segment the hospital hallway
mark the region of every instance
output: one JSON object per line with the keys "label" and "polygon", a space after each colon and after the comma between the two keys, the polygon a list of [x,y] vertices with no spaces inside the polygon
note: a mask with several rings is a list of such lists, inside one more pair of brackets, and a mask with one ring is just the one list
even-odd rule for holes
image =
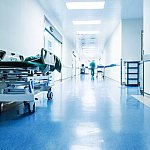
{"label": "hospital hallway", "polygon": [[[62,82],[56,84],[53,88],[54,97],[53,100],[48,101],[44,94],[40,95],[38,101],[36,101],[36,109],[35,113],[31,114],[20,115],[16,113],[18,108],[8,110],[2,113],[0,117],[0,150],[150,150],[150,108],[145,105],[131,96],[139,94],[139,90],[138,87],[132,87],[122,86],[117,82],[107,78],[103,80],[99,77],[92,80],[89,75],[81,75],[74,78],[65,80]],[[19,106],[21,110],[21,106]]]}

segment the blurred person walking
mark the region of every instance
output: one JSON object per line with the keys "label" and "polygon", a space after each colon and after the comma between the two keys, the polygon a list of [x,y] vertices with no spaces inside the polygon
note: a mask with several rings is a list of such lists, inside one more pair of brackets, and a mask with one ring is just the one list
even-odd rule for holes
{"label": "blurred person walking", "polygon": [[94,77],[94,72],[96,65],[94,60],[92,60],[92,62],[90,63],[91,75],[93,79]]}

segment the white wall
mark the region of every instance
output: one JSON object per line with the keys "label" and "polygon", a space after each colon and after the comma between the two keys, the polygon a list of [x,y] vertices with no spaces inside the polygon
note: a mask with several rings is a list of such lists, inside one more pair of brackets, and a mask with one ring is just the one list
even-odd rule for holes
{"label": "white wall", "polygon": [[139,61],[141,58],[141,30],[143,30],[143,19],[125,19],[123,20],[122,21],[122,59],[125,61]]}
{"label": "white wall", "polygon": [[[145,55],[149,55],[150,53],[150,39],[149,41],[150,37],[150,1],[148,0],[144,0],[144,44],[143,42],[144,46],[144,53]],[[148,93],[149,95],[150,93],[150,68],[149,70],[150,66],[150,60],[145,62],[144,63],[144,92]]]}
{"label": "white wall", "polygon": [[63,40],[62,56],[62,65],[63,63],[62,72],[62,79],[68,78],[72,76],[72,54],[73,48],[71,44],[69,43],[68,39],[64,37]]}
{"label": "white wall", "polygon": [[[122,22],[122,53],[121,57],[123,61],[140,61],[141,59],[141,30],[143,30],[143,19],[123,19]],[[126,72],[125,68],[125,64],[123,62],[122,71],[122,82],[126,83],[125,82],[125,76],[126,78],[125,72]]]}
{"label": "white wall", "polygon": [[150,54],[150,39],[149,41],[150,37],[150,1],[148,0],[144,0],[144,20],[143,18],[144,22],[144,46],[143,44],[144,48],[143,47],[144,50],[144,54]]}
{"label": "white wall", "polygon": [[[104,48],[102,61],[103,60],[102,64],[105,65],[116,64],[120,64],[121,54],[121,22],[116,28],[112,35],[111,36],[108,40]],[[105,76],[106,76],[120,82],[120,66],[116,66],[118,67],[110,67],[105,69]]]}
{"label": "white wall", "polygon": [[150,68],[149,70],[150,66],[150,61],[146,62],[144,64],[144,92],[148,94],[150,94]]}
{"label": "white wall", "polygon": [[[0,0],[0,49],[3,49],[9,51],[15,52],[24,56],[38,55],[36,54],[40,53],[40,51],[43,46],[44,48],[44,15],[48,16],[49,20],[51,21],[50,15],[45,12],[48,12],[44,10],[36,0]],[[72,51],[73,47],[71,42],[63,35],[64,36],[63,43],[62,55],[63,59],[62,62],[63,66],[62,73],[63,80],[65,78],[71,77],[72,69]],[[60,33],[64,33],[63,28],[58,31],[62,32]],[[55,24],[59,24],[56,21]],[[67,27],[69,26],[65,27],[64,28],[69,28]],[[57,26],[55,26],[56,28],[57,30]]]}
{"label": "white wall", "polygon": [[[141,55],[141,30],[143,30],[143,20],[141,19],[125,19],[121,21],[121,22],[113,33],[112,35],[107,42],[104,49],[103,56],[103,62],[105,62],[104,65],[116,64],[120,64],[120,60],[122,57],[123,61],[132,61],[137,60],[135,61],[140,61]],[[120,66],[116,66],[118,67],[112,67],[106,68],[105,73],[105,75],[117,81],[120,81]],[[124,76],[124,74],[125,72],[123,68],[123,83],[125,79]]]}
{"label": "white wall", "polygon": [[40,52],[40,50],[43,46],[43,26],[44,18],[42,9],[40,7],[35,0],[15,0],[15,2],[10,0],[1,0],[0,3],[0,49],[16,52],[25,56],[27,55],[28,56],[36,54]]}
{"label": "white wall", "polygon": [[76,75],[79,75],[80,73],[80,67],[81,69],[80,64],[80,60],[78,56],[76,54]]}

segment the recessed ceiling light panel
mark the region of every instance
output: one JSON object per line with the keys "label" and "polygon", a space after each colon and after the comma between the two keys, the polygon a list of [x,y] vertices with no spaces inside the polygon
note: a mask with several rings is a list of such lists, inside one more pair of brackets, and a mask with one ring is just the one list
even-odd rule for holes
{"label": "recessed ceiling light panel", "polygon": [[77,34],[98,34],[100,32],[98,31],[77,31]]}
{"label": "recessed ceiling light panel", "polygon": [[104,9],[105,1],[102,1],[98,2],[66,2],[66,5],[68,9]]}

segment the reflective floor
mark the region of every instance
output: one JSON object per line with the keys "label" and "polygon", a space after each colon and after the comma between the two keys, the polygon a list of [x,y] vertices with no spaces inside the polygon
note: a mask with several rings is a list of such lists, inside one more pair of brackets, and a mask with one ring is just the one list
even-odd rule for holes
{"label": "reflective floor", "polygon": [[11,109],[2,113],[0,117],[0,150],[150,150],[150,108],[134,98],[132,95],[138,95],[139,91],[138,87],[128,87],[122,86],[118,83],[109,79],[104,79],[99,78],[91,79],[89,75],[82,75],[77,78],[69,79],[61,83],[54,85],[53,90],[54,96],[53,101],[47,101],[45,94],[39,95],[39,99],[36,103],[36,112],[30,115],[26,114],[25,115],[21,114],[22,105],[20,105],[16,108]]}

